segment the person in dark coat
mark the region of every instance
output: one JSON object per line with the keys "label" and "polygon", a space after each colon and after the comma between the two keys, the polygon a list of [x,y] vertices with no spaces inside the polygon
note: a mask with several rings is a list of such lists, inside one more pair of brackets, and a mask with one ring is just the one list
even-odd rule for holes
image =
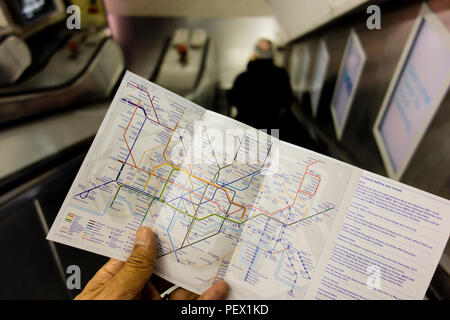
{"label": "person in dark coat", "polygon": [[262,39],[257,42],[253,56],[247,66],[247,70],[239,75],[235,80],[232,89],[228,92],[227,97],[229,104],[237,108],[238,114],[236,119],[258,129],[278,129],[280,126],[279,120],[282,113],[290,108],[292,101],[292,91],[290,85],[288,74],[285,70],[274,65],[272,43],[268,40]]}
{"label": "person in dark coat", "polygon": [[268,134],[273,134],[272,129],[279,129],[278,136],[281,140],[301,146],[314,151],[323,152],[313,140],[308,132],[297,120],[291,109],[291,105],[293,101],[293,94],[291,89],[289,77],[285,69],[280,68],[274,65],[273,58],[273,50],[271,42],[265,39],[260,39],[255,46],[255,51],[247,67],[246,71],[238,75],[234,82],[232,89],[227,94],[227,98],[230,105],[236,107],[238,111],[236,119],[253,127],[259,129],[266,129]]}

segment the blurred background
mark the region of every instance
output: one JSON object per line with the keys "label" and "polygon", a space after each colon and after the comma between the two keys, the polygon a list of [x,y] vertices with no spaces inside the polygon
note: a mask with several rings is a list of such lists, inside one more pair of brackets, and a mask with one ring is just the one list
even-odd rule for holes
{"label": "blurred background", "polygon": [[[450,200],[450,97],[449,92],[450,71],[447,66],[450,59],[450,0],[417,1],[413,0],[368,1],[363,0],[105,0],[1,0],[0,6],[0,250],[3,256],[0,266],[0,299],[71,299],[81,291],[66,288],[66,268],[71,265],[81,266],[82,288],[107,258],[46,241],[45,237],[66,195],[96,133],[125,71],[129,70],[187,98],[212,111],[239,118],[239,109],[226,99],[237,75],[245,70],[259,38],[272,41],[274,65],[287,70],[293,98],[287,114],[291,115],[288,122],[274,122],[273,128],[280,128],[281,138],[381,175],[387,176]],[[450,249],[448,243],[426,295],[425,299],[450,299]],[[428,111],[419,111],[416,99],[406,99],[411,64],[416,68]],[[380,9],[379,21],[376,8]]]}

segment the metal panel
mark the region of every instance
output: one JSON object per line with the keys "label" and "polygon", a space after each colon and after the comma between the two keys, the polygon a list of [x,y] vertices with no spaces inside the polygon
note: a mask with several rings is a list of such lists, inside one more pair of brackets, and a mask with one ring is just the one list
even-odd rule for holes
{"label": "metal panel", "polygon": [[[22,125],[17,127],[1,131],[0,136],[3,148],[9,151],[1,153],[0,158],[1,167],[0,172],[0,180],[19,171],[24,168],[51,156],[90,137],[94,136],[98,129],[110,103],[106,102],[86,108],[80,109]],[[23,156],[26,152],[27,156]]]}

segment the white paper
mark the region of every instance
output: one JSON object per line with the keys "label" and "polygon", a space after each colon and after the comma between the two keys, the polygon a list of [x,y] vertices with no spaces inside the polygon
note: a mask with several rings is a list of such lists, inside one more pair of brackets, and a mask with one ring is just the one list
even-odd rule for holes
{"label": "white paper", "polygon": [[316,269],[313,281],[308,291],[307,298],[314,299],[423,299],[427,289],[449,237],[450,221],[449,217],[450,207],[449,201],[375,174],[363,170],[352,179],[351,192],[347,193],[343,206],[336,220]]}
{"label": "white paper", "polygon": [[[225,279],[231,286],[230,298],[264,299],[284,299],[323,298],[317,295],[326,275],[327,259],[342,235],[341,226],[348,217],[349,206],[356,195],[355,190],[361,175],[374,176],[357,168],[336,160],[278,140],[234,120],[204,109],[197,105],[131,73],[127,72],[76,178],[48,235],[47,239],[125,261],[133,248],[135,230],[142,225],[151,227],[158,239],[158,258],[154,272],[169,281],[199,294],[220,279]],[[389,189],[388,195],[395,195],[402,201],[411,201],[433,212],[433,225],[409,218],[406,227],[418,229],[407,240],[419,247],[410,249],[417,254],[408,258],[417,270],[407,276],[415,279],[403,287],[390,287],[382,281],[380,286],[390,294],[376,298],[394,297],[394,290],[402,291],[398,298],[422,298],[448,238],[450,226],[447,216],[449,202],[378,176],[379,181],[405,191],[399,193],[394,189]],[[403,232],[402,225],[382,225],[394,232]],[[397,219],[390,211],[376,212],[380,215]],[[380,247],[379,252],[388,255],[389,247]],[[357,238],[360,245],[369,248],[362,238]],[[432,248],[423,248],[425,237]]]}

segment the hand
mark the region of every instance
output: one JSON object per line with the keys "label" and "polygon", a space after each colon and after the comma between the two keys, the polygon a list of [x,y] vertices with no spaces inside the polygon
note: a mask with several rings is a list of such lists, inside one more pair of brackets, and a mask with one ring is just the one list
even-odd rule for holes
{"label": "hand", "polygon": [[[137,230],[134,249],[125,263],[115,259],[110,259],[94,276],[79,295],[74,299],[85,300],[92,300],[96,299],[109,300],[126,300],[146,298],[151,299],[161,299],[160,294],[156,288],[149,280],[152,274],[154,265],[156,261],[156,252],[157,246],[155,237],[152,231],[146,227],[142,227]],[[187,290],[179,288],[175,290],[169,295],[169,299],[187,299],[214,300],[225,299],[228,292],[228,285],[223,281],[219,281],[204,293],[199,296]]]}

